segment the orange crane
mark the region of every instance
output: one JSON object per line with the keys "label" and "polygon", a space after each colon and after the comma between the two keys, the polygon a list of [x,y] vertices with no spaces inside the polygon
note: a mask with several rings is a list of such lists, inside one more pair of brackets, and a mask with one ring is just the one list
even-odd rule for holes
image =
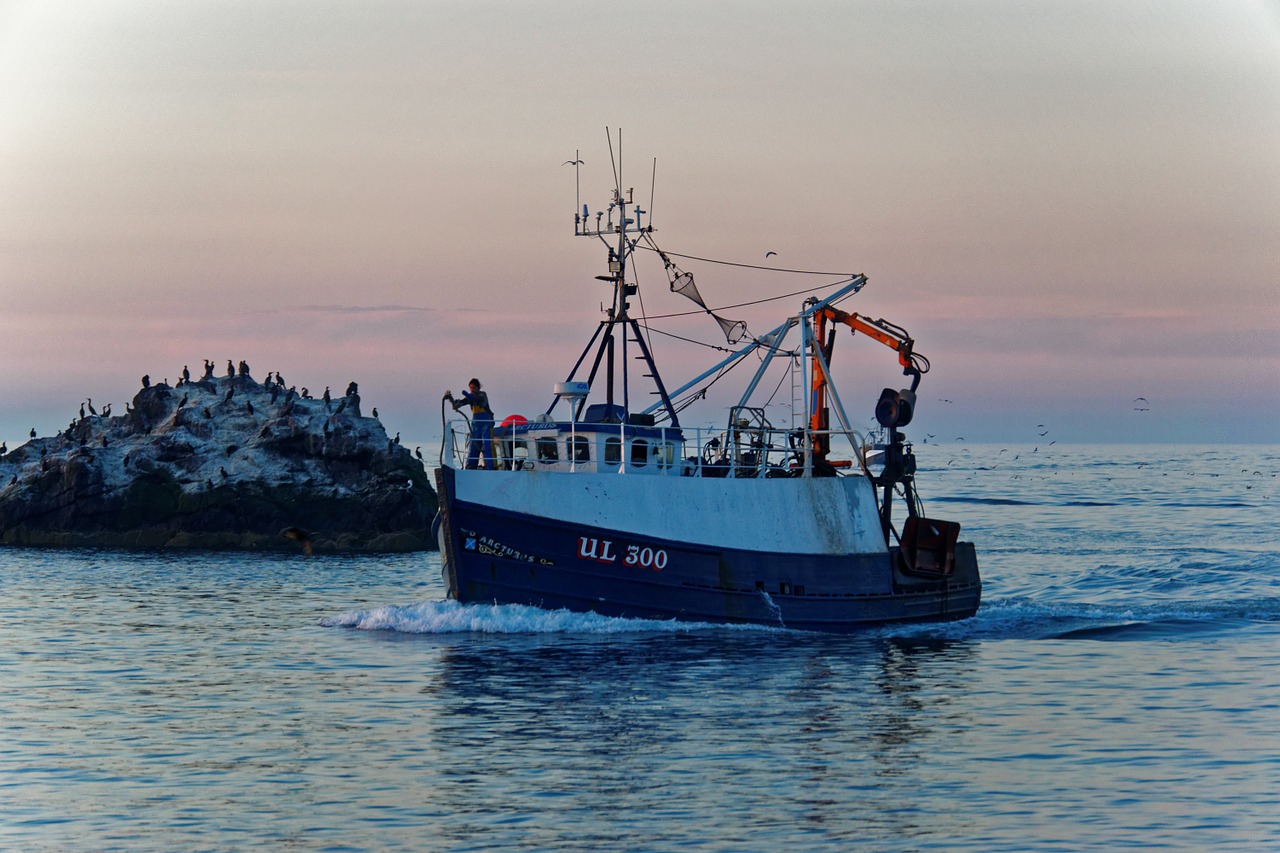
{"label": "orange crane", "polygon": [[[882,319],[873,319],[827,306],[813,312],[813,342],[820,349],[823,364],[829,368],[835,339],[836,324],[848,325],[854,334],[861,332],[897,352],[904,374],[912,377],[911,387],[902,391],[885,390],[876,411],[877,419],[886,427],[904,426],[910,422],[917,388],[922,374],[929,370],[928,358],[914,352],[914,341],[904,328]],[[823,462],[829,450],[829,414],[826,403],[827,367],[822,367],[812,372],[810,409],[815,458]],[[828,331],[827,322],[833,324]]]}

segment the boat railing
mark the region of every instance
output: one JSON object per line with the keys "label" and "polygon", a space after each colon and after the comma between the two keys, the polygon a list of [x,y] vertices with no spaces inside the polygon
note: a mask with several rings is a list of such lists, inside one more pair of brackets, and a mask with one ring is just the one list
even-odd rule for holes
{"label": "boat railing", "polygon": [[[741,424],[724,427],[665,427],[613,424],[546,422],[523,424],[517,429],[495,427],[492,439],[492,453],[499,471],[547,470],[568,473],[598,473],[607,472],[712,478],[765,478],[802,476],[806,473],[866,473],[867,437],[855,430],[831,430],[787,429]],[[447,424],[445,448],[453,468],[464,468],[472,448],[471,425],[463,419]],[[834,449],[816,464],[811,448],[820,436]]]}

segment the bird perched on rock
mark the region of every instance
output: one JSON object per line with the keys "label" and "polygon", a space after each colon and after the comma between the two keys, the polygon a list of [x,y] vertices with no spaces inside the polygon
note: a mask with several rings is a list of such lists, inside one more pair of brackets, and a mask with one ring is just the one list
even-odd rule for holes
{"label": "bird perched on rock", "polygon": [[372,415],[376,420],[379,417],[377,407],[372,408]]}
{"label": "bird perched on rock", "polygon": [[142,387],[145,389],[150,387],[151,381],[149,375],[144,375],[141,380]]}
{"label": "bird perched on rock", "polygon": [[37,433],[35,427],[31,428],[31,429],[29,434],[30,438],[35,438],[37,437]]}

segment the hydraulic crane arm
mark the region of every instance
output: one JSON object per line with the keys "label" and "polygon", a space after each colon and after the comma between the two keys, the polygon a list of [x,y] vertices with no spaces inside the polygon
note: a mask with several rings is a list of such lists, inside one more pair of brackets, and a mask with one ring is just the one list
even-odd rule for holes
{"label": "hydraulic crane arm", "polygon": [[[882,319],[873,319],[827,306],[815,313],[815,330],[818,334],[817,340],[822,340],[822,328],[827,320],[849,326],[854,333],[861,332],[897,352],[900,364],[904,369],[904,375],[913,376],[912,391],[917,386],[921,375],[929,370],[928,359],[914,352],[914,341],[903,328]],[[824,354],[830,360],[830,343],[827,343]]]}
{"label": "hydraulic crane arm", "polygon": [[[860,332],[896,351],[905,375],[913,377],[910,389],[902,394],[911,398],[907,406],[914,407],[914,394],[923,373],[927,372],[930,366],[927,358],[914,352],[914,341],[903,328],[882,319],[872,319],[824,305],[812,314],[814,346],[818,348],[826,365],[830,365],[835,337],[835,324],[848,325],[855,334]],[[829,428],[826,404],[827,380],[825,369],[813,370],[810,405],[810,427],[814,434],[815,453],[823,460],[829,448],[829,439],[826,433]],[[909,408],[902,421],[904,425],[909,419]],[[901,399],[896,392],[888,391],[896,400]],[[828,332],[827,322],[834,325]]]}

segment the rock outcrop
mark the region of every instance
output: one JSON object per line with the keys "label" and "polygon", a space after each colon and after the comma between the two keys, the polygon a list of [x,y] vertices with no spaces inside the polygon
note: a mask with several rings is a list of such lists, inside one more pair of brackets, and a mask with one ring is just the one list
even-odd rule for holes
{"label": "rock outcrop", "polygon": [[315,399],[285,388],[278,377],[259,384],[242,364],[236,374],[213,378],[210,364],[201,380],[152,385],[146,380],[123,416],[82,414],[55,437],[36,438],[0,457],[0,544],[76,547],[193,548],[389,552],[434,548],[429,529],[437,501],[422,463],[395,439],[390,440],[378,419],[362,416],[354,382],[343,397]]}

